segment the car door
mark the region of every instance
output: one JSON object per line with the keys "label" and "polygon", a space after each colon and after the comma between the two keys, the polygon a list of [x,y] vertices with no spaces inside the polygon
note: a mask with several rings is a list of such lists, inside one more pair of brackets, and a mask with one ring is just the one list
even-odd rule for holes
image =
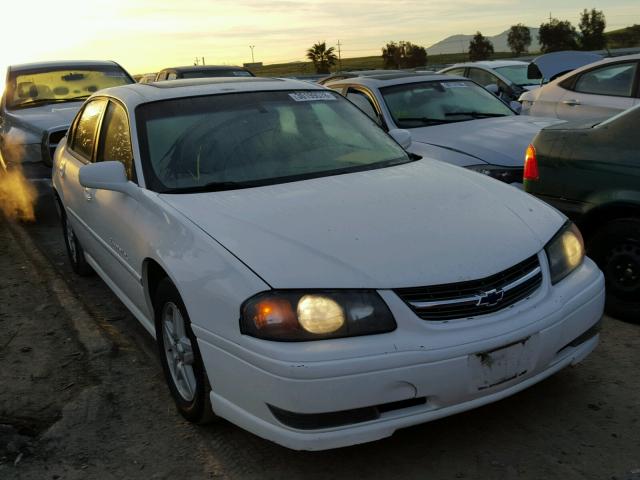
{"label": "car door", "polygon": [[558,118],[569,120],[574,120],[609,117],[634,105],[637,101],[637,90],[638,64],[635,60],[605,65],[581,73],[562,83],[568,89],[562,97],[556,107],[556,113]]}
{"label": "car door", "polygon": [[[138,222],[140,206],[137,199],[120,192],[97,189],[91,191],[85,200],[86,223],[97,240],[100,249],[96,253],[96,260],[104,273],[116,286],[127,297],[140,309],[144,310],[145,304],[141,281],[142,251],[142,241],[135,226]],[[137,184],[137,175],[134,165],[130,129],[128,115],[124,107],[119,103],[110,99],[104,113],[99,132],[95,157],[95,162],[116,161],[123,163],[129,181]]]}
{"label": "car door", "polygon": [[79,169],[94,160],[97,132],[108,101],[102,97],[88,101],[76,117],[70,129],[67,141],[54,168],[57,168],[56,174],[60,182],[61,193],[67,217],[77,237],[89,256],[94,257],[98,246],[95,237],[91,234],[87,221],[88,212],[86,210],[87,196],[91,195],[90,191],[79,184]]}

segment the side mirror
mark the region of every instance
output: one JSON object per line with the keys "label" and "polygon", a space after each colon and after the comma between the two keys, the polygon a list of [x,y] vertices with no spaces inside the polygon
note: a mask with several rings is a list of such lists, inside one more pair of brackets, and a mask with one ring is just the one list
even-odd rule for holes
{"label": "side mirror", "polygon": [[120,192],[124,194],[132,196],[135,188],[134,184],[128,181],[124,166],[121,162],[115,161],[105,161],[82,166],[79,171],[79,181],[82,186],[87,188],[98,189]]}
{"label": "side mirror", "polygon": [[498,85],[496,84],[490,84],[486,86],[485,85],[485,89],[489,91],[491,93],[497,96],[499,96],[500,92],[500,89]]}
{"label": "side mirror", "polygon": [[408,130],[402,129],[391,129],[388,133],[403,149],[407,150],[411,146],[412,142],[411,134]]}

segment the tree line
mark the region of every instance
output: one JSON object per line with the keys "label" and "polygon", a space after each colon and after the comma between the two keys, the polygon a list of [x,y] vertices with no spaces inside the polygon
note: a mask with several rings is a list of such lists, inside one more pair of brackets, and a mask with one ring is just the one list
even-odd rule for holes
{"label": "tree line", "polygon": [[[606,26],[606,20],[603,12],[594,8],[590,10],[584,9],[580,16],[580,21],[578,27],[579,31],[567,20],[560,20],[552,17],[548,22],[540,24],[538,35],[538,39],[543,53],[547,53],[565,50],[597,50],[607,48],[607,37],[603,34]],[[510,27],[507,40],[510,48],[514,55],[518,56],[527,52],[532,40],[529,28],[520,23]],[[470,60],[474,61],[488,59],[494,52],[492,43],[478,31],[470,43],[469,50]]]}
{"label": "tree line", "polygon": [[[606,20],[603,12],[593,8],[590,10],[584,9],[580,16],[580,20],[577,30],[569,21],[552,18],[547,22],[540,24],[538,38],[542,52],[546,53],[564,50],[597,50],[607,48],[607,38],[604,34]],[[385,69],[400,69],[420,67],[427,65],[427,52],[425,47],[406,41],[390,41],[382,49],[382,58]],[[329,73],[331,68],[339,61],[334,47],[327,47],[326,42],[318,42],[307,50],[307,58],[312,61],[318,74]],[[507,40],[509,46],[515,57],[527,53],[532,41],[530,28],[520,23],[510,27]],[[494,51],[493,43],[478,31],[470,42],[468,51],[471,62],[490,58]],[[633,29],[630,35],[636,36],[640,30],[640,26],[635,25],[625,30]]]}

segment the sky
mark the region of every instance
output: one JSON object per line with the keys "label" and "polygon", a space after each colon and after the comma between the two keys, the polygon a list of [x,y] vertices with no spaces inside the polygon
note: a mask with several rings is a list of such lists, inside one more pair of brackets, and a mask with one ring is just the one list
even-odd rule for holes
{"label": "sky", "polygon": [[51,60],[80,59],[109,59],[117,61],[132,74],[154,72],[165,67],[193,64],[195,56],[204,57],[207,64],[240,64],[252,61],[250,45],[254,45],[255,62],[279,63],[303,60],[307,48],[319,40],[335,47],[340,40],[343,58],[380,54],[381,47],[389,40],[407,40],[426,47],[454,33],[472,34],[479,30],[486,35],[498,34],[518,22],[535,28],[551,16],[569,20],[577,26],[579,14],[584,7],[604,10],[610,30],[640,22],[640,2],[636,0],[602,0],[596,4],[585,4],[583,0],[527,0],[322,0],[30,0],[27,4],[4,0],[2,8],[0,70],[9,64]]}

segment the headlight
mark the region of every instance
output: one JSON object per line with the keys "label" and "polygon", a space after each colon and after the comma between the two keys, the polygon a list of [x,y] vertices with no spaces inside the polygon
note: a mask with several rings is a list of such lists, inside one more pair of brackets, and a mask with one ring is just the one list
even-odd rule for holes
{"label": "headlight", "polygon": [[281,341],[304,341],[365,335],[389,332],[395,330],[396,323],[388,307],[375,291],[348,290],[320,291],[265,291],[246,301],[241,308],[240,330],[244,334],[263,339]]}
{"label": "headlight", "polygon": [[523,167],[508,167],[486,164],[484,165],[474,165],[465,167],[469,169],[507,183],[523,183]]}
{"label": "headlight", "polygon": [[551,277],[551,283],[556,284],[568,275],[581,264],[584,258],[584,245],[582,236],[578,228],[572,222],[567,222],[553,238],[548,243],[545,247],[548,260]]}

